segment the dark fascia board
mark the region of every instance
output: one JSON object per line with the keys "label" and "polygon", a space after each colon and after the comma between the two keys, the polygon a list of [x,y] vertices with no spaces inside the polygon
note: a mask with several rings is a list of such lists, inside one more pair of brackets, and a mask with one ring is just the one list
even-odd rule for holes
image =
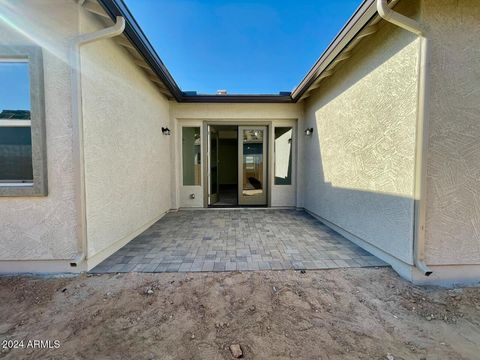
{"label": "dark fascia board", "polygon": [[292,99],[290,95],[281,95],[271,94],[273,95],[255,94],[250,95],[244,94],[216,95],[200,94],[195,95],[184,95],[182,102],[193,103],[260,103],[293,103]]}
{"label": "dark fascia board", "polygon": [[98,0],[100,4],[114,22],[117,16],[123,16],[126,24],[124,34],[136,48],[167,88],[177,102],[196,102],[239,103],[272,103],[281,102],[279,103],[293,102],[291,96],[281,94],[255,95],[238,95],[234,94],[228,95],[219,95],[187,94],[182,92],[170,73],[148,40],[128,8],[122,0]]}
{"label": "dark fascia board", "polygon": [[376,0],[364,0],[334,39],[299,84],[292,92],[292,98],[296,103],[322,73],[348,45],[373,17],[377,14],[376,5]]}
{"label": "dark fascia board", "polygon": [[[177,102],[204,103],[296,103],[321,74],[377,13],[376,8],[376,0],[364,0],[352,16],[300,83],[290,95],[279,94],[265,95],[238,95],[234,94],[228,95],[221,95],[187,94],[181,90],[152,46],[129,10],[122,0],[98,0],[113,21],[118,15],[125,18],[126,25],[124,33],[166,86]],[[392,5],[400,0],[391,0]]]}
{"label": "dark fascia board", "polygon": [[[377,0],[364,0],[334,39],[306,75],[297,87],[293,90],[291,94],[293,102],[299,101],[303,95],[328,67],[356,37],[374,18],[378,16],[377,8],[376,4]],[[389,6],[393,7],[401,0],[389,0]]]}
{"label": "dark fascia board", "polygon": [[129,10],[122,0],[99,0],[99,2],[110,17],[114,22],[117,16],[122,16],[125,20],[125,26],[124,35],[129,39],[160,79],[165,85],[172,95],[177,101],[181,101],[183,96],[182,92],[170,73],[155,51],[145,35]]}

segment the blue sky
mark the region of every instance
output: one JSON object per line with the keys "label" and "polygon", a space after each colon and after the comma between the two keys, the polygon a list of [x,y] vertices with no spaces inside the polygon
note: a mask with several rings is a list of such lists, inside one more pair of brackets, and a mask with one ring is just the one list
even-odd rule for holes
{"label": "blue sky", "polygon": [[227,89],[229,93],[277,93],[281,91],[290,91],[296,86],[339,31],[361,2],[357,0],[326,1],[322,0],[299,0],[295,1],[279,0],[238,1],[218,0],[124,0],[148,38],[182,90],[194,90],[204,93],[214,93],[219,89]]}
{"label": "blue sky", "polygon": [[28,64],[19,62],[0,62],[0,112],[5,109],[12,110],[30,110],[30,91],[29,87],[30,85],[28,71]]}

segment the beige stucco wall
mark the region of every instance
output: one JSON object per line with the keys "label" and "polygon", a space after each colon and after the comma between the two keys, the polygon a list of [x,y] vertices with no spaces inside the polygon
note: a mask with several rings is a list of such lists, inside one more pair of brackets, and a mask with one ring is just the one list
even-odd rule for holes
{"label": "beige stucco wall", "polygon": [[208,120],[212,119],[223,120],[254,119],[262,120],[283,119],[296,119],[301,116],[302,108],[301,104],[255,104],[233,103],[226,104],[220,103],[172,103],[172,117],[179,119],[191,119]]}
{"label": "beige stucco wall", "polygon": [[[406,263],[412,264],[413,258],[414,179],[417,88],[417,73],[418,41],[416,37],[387,23],[381,22],[379,31],[359,44],[353,51],[353,56],[338,68],[333,76],[327,79],[305,103],[305,127],[314,127],[313,136],[306,138],[303,152],[305,191],[305,208],[364,241]],[[414,6],[416,2],[405,2],[395,9],[409,16],[418,16],[418,11]]]}
{"label": "beige stucco wall", "polygon": [[[1,5],[2,19],[0,23],[0,45],[37,45],[43,48],[44,71],[48,173],[48,197],[0,197],[0,271],[20,271],[37,269],[41,271],[41,264],[47,264],[47,261],[28,263],[27,267],[13,267],[12,262],[2,262],[2,260],[53,260],[74,258],[78,250],[77,232],[77,217],[74,192],[74,182],[72,158],[72,136],[70,86],[70,72],[67,62],[68,38],[76,34],[78,29],[78,15],[73,2],[58,0],[28,1],[8,0]],[[65,261],[65,267],[57,267],[58,271],[66,271],[68,265]]]}
{"label": "beige stucco wall", "polygon": [[423,17],[432,46],[431,63],[431,92],[427,162],[426,263],[433,265],[462,264],[480,264],[480,23],[480,5],[478,0],[424,0],[422,9]]}
{"label": "beige stucco wall", "polygon": [[[170,209],[170,144],[171,136],[164,136],[161,131],[161,126],[169,126],[169,103],[161,94],[141,69],[135,65],[127,51],[110,40],[102,40],[97,42],[83,46],[81,50],[82,74],[82,86],[84,121],[85,171],[87,218],[88,256],[91,257],[108,248],[130,240],[137,232],[157,219]],[[101,27],[90,14],[83,13],[80,19],[81,31],[86,32],[94,31]]]}

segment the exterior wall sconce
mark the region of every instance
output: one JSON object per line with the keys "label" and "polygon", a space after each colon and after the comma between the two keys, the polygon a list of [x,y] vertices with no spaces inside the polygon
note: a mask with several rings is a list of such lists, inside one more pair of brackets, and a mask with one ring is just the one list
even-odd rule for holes
{"label": "exterior wall sconce", "polygon": [[165,127],[163,127],[161,128],[163,135],[170,135],[171,133],[170,129]]}
{"label": "exterior wall sconce", "polygon": [[304,131],[306,136],[311,136],[313,132],[313,128],[308,128]]}

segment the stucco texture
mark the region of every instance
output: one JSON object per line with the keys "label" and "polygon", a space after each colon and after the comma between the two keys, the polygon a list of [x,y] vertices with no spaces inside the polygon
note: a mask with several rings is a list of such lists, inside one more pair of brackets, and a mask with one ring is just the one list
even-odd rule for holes
{"label": "stucco texture", "polygon": [[451,264],[480,264],[480,8],[478,0],[424,0],[422,12],[432,46],[431,61],[431,90],[427,163],[426,258],[428,264],[442,265]]}
{"label": "stucco texture", "polygon": [[0,260],[49,260],[74,258],[78,251],[77,224],[72,157],[72,127],[71,123],[70,74],[67,61],[68,39],[76,34],[78,29],[78,15],[74,2],[56,1],[11,1],[2,4],[2,16],[4,21],[0,21],[0,44],[5,45],[18,45],[41,46],[43,50],[43,57],[47,147],[48,197],[8,197],[0,198]]}
{"label": "stucco texture", "polygon": [[[88,257],[92,256],[121,240],[130,240],[135,232],[156,219],[170,209],[170,136],[162,135],[161,126],[169,126],[169,103],[147,77],[143,70],[135,65],[126,50],[115,44],[113,40],[102,40],[81,47],[83,108],[84,116],[84,142],[88,251]],[[81,32],[91,32],[103,27],[91,15],[84,13],[80,18]]]}
{"label": "stucco texture", "polygon": [[212,120],[258,120],[295,119],[299,118],[302,112],[302,108],[301,104],[293,104],[289,103],[283,104],[262,104],[226,103],[228,104],[218,103],[172,103],[172,117],[179,119]]}
{"label": "stucco texture", "polygon": [[[305,208],[361,239],[404,262],[412,264],[413,258],[414,180],[415,154],[415,141],[417,110],[417,81],[418,41],[416,37],[383,21],[378,32],[360,43],[354,50],[351,58],[339,66],[334,75],[325,80],[305,104],[305,127],[314,127],[313,136],[305,138],[304,160]],[[417,14],[415,7],[399,9],[410,16]]]}

